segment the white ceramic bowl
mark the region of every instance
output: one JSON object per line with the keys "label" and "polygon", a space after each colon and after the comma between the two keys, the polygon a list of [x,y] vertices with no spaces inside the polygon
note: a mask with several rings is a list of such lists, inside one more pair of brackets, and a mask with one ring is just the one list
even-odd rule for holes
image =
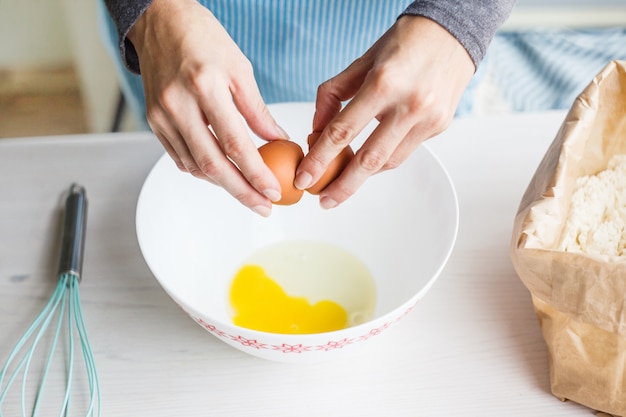
{"label": "white ceramic bowl", "polygon": [[[453,185],[443,166],[426,145],[422,145],[400,168],[372,176],[353,197],[337,208],[325,211],[318,207],[318,197],[306,193],[300,202],[291,206],[274,206],[271,218],[262,218],[244,207],[222,189],[179,171],[166,154],[159,160],[147,178],[139,197],[136,215],[136,225],[139,244],[148,266],[164,289],[190,317],[223,342],[252,355],[268,359],[286,362],[330,359],[360,346],[406,315],[435,282],[451,253],[458,231],[458,203]],[[329,243],[350,252],[368,268],[375,282],[376,302],[373,316],[365,322],[337,331],[301,335],[269,333],[251,330],[233,324],[228,293],[235,272],[250,255],[275,243],[299,240]],[[304,146],[313,114],[312,103],[284,103],[270,106],[273,115],[295,141]],[[371,124],[355,142],[356,146],[373,128]],[[258,145],[264,143],[253,136]]]}

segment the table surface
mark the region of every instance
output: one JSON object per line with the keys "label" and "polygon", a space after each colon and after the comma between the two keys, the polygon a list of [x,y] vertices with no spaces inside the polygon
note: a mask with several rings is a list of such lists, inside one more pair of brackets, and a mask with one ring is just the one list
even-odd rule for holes
{"label": "table surface", "polygon": [[[564,111],[456,119],[447,131],[426,143],[446,165],[459,194],[460,226],[457,243],[449,261],[433,288],[408,316],[347,358],[319,364],[282,364],[256,358],[229,347],[189,319],[163,291],[143,261],[137,242],[134,225],[136,199],[147,173],[164,151],[150,133],[127,133],[0,140],[0,266],[0,358],[5,358],[13,345],[45,303],[54,285],[58,248],[60,196],[74,180],[86,186],[90,203],[84,269],[80,298],[100,377],[103,416],[238,416],[255,415],[288,416],[591,416],[594,412],[573,402],[562,402],[550,394],[547,354],[529,295],[513,269],[508,252],[514,215],[526,186],[564,118]],[[15,400],[2,406],[6,416],[18,415]],[[53,379],[50,384],[62,384],[61,380]]]}

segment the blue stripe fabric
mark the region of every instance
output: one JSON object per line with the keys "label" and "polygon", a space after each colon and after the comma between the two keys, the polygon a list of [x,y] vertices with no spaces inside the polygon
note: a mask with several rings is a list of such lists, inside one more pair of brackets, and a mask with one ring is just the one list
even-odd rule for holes
{"label": "blue stripe fabric", "polygon": [[[336,75],[367,50],[393,23],[410,2],[409,0],[320,0],[312,1],[290,0],[200,0],[219,20],[254,67],[257,84],[266,103],[297,101],[314,101],[319,84]],[[127,70],[122,63],[117,50],[117,35],[115,27],[105,8],[101,5],[101,25],[103,33],[121,76],[121,86],[129,105],[142,127],[147,128],[145,117],[145,101],[140,77]],[[466,113],[471,107],[471,99],[464,97],[457,113]]]}
{"label": "blue stripe fabric", "polygon": [[329,0],[307,1],[271,0],[260,1],[242,0],[200,0],[202,4],[211,10],[255,68],[255,76],[263,97],[268,103],[279,102],[313,100],[319,84],[341,71],[377,40],[392,24],[409,2],[405,0]]}
{"label": "blue stripe fabric", "polygon": [[610,60],[626,60],[626,28],[578,29],[537,29],[518,32],[503,32],[496,35],[487,54],[485,62],[489,67],[489,73],[493,82],[512,111],[536,111],[570,108],[575,99]]}
{"label": "blue stripe fabric", "polygon": [[[251,62],[255,70],[255,77],[264,100],[268,103],[295,101],[314,101],[318,85],[340,72],[378,39],[411,1],[404,0],[199,0],[212,11]],[[474,110],[477,90],[485,78],[496,87],[505,102],[508,111],[535,111],[569,108],[576,97],[611,59],[626,60],[626,28],[577,30],[567,29],[538,29],[497,33],[480,67],[462,97],[456,112],[456,116],[471,114]],[[139,126],[148,129],[145,119],[145,101],[140,77],[127,70],[122,63],[117,46],[118,41],[116,29],[102,2],[99,2],[102,34],[118,69],[121,87]]]}

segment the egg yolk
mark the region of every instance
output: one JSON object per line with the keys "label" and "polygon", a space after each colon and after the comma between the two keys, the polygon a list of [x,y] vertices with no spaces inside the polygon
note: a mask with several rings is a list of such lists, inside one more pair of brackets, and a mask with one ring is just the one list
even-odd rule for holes
{"label": "egg yolk", "polygon": [[259,331],[284,334],[305,334],[327,332],[345,328],[347,323],[347,312],[343,307],[333,301],[323,300],[312,304],[304,297],[290,296],[271,278],[267,276],[263,268],[257,265],[245,265],[239,270],[234,279],[230,291],[230,301],[235,313],[232,321],[237,325]]}

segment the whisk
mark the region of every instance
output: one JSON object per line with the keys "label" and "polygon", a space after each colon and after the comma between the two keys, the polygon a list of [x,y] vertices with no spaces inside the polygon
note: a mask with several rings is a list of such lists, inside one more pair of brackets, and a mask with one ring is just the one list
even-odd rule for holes
{"label": "whisk", "polygon": [[[64,393],[58,416],[70,416],[70,400],[73,390],[72,386],[75,379],[75,362],[79,362],[75,357],[76,343],[80,343],[89,392],[89,400],[84,416],[100,416],[100,389],[92,349],[89,342],[81,308],[78,288],[81,278],[87,208],[86,190],[80,185],[75,183],[70,186],[65,203],[65,211],[57,285],[49,301],[11,351],[3,368],[0,372],[0,417],[3,415],[2,407],[13,385],[17,383],[21,375],[21,387],[17,396],[19,405],[15,405],[15,409],[21,408],[21,416],[27,415],[27,387],[34,384],[27,384],[27,377],[38,345],[44,340],[48,340],[50,345],[38,385],[35,389],[34,402],[30,409],[30,415],[35,416],[43,408],[42,403],[46,381],[50,371],[61,334],[67,334],[67,342],[64,347],[67,354],[65,361],[66,371]],[[52,334],[44,337],[50,327]],[[46,410],[46,416],[51,414]]]}

